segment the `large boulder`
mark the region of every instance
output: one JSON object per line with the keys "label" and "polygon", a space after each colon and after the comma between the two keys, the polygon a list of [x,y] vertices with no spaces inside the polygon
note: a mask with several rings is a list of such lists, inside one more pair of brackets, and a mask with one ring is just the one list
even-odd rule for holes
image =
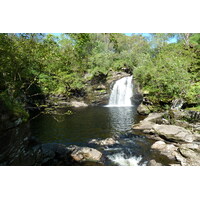
{"label": "large boulder", "polygon": [[187,130],[184,128],[178,126],[172,125],[163,125],[155,124],[153,127],[153,131],[154,133],[159,135],[160,137],[165,139],[169,141],[180,142],[184,142],[189,143],[193,142],[195,138],[193,134],[188,130]]}
{"label": "large boulder", "polygon": [[76,147],[72,149],[72,151],[71,156],[73,160],[79,162],[90,161],[99,162],[102,156],[102,153],[95,149],[87,147]]}
{"label": "large boulder", "polygon": [[166,143],[162,141],[158,141],[154,143],[151,147],[152,149],[157,150],[159,151],[161,155],[165,155],[166,156],[171,160],[175,160],[175,157],[176,151],[178,148],[172,144],[166,144]]}
{"label": "large boulder", "polygon": [[148,115],[150,112],[149,108],[145,105],[142,103],[138,106],[137,111],[138,113],[142,115]]}

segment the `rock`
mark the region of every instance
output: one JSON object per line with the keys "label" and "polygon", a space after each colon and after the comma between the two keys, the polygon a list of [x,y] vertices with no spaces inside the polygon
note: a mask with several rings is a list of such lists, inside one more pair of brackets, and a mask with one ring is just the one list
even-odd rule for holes
{"label": "rock", "polygon": [[113,145],[118,143],[118,141],[117,141],[112,138],[106,138],[105,140],[101,140],[93,139],[88,143],[91,143],[103,146],[105,145],[106,146]]}
{"label": "rock", "polygon": [[200,134],[198,133],[194,133],[194,137],[195,137],[194,141],[196,142],[200,142]]}
{"label": "rock", "polygon": [[181,153],[176,152],[175,155],[176,161],[177,159],[178,163],[179,161],[182,166],[186,166],[187,164],[187,160],[181,155],[179,154]]}
{"label": "rock", "polygon": [[88,161],[92,161],[99,162],[102,156],[102,153],[95,149],[87,147],[77,147],[72,151],[71,156],[73,159],[74,160],[78,162]]}
{"label": "rock", "polygon": [[158,141],[154,143],[151,147],[153,149],[158,149],[159,150],[165,148],[166,144],[166,143],[162,141]]}
{"label": "rock", "polygon": [[170,164],[170,166],[181,166],[181,164]]}
{"label": "rock", "polygon": [[155,124],[153,127],[153,131],[154,133],[159,135],[160,137],[165,139],[169,141],[180,142],[184,142],[189,143],[193,142],[195,138],[193,134],[188,130],[187,130],[184,128],[178,126],[172,125],[161,125]]}
{"label": "rock", "polygon": [[190,126],[190,124],[188,122],[180,120],[175,120],[174,123],[174,125],[183,127],[184,128],[189,128]]}
{"label": "rock", "polygon": [[71,101],[70,105],[73,107],[87,107],[88,105],[82,101],[77,101],[73,100],[75,101]]}
{"label": "rock", "polygon": [[147,118],[143,119],[145,120],[140,121],[140,123],[136,124],[135,123],[132,127],[133,130],[141,130],[146,132],[146,133],[150,131],[152,129],[156,122],[161,121],[162,119],[162,115],[163,117],[164,113],[150,113]]}
{"label": "rock", "polygon": [[132,127],[133,130],[139,130],[143,131],[147,133],[149,133],[149,132],[153,127],[155,124],[155,123],[147,121],[143,121],[137,124],[134,124]]}
{"label": "rock", "polygon": [[60,155],[63,155],[64,156],[69,153],[69,150],[67,146],[63,144],[55,143],[46,143],[48,144],[43,144],[42,143],[41,148],[44,152],[44,150],[47,151],[51,151]]}
{"label": "rock", "polygon": [[200,146],[198,144],[190,143],[185,143],[187,144],[182,144],[181,143],[180,148],[185,148],[193,150],[198,150],[196,151],[200,150]]}
{"label": "rock", "polygon": [[198,158],[199,159],[200,158],[200,154],[199,154],[192,150],[187,148],[181,147],[180,146],[179,150],[181,154],[182,155],[186,158],[191,158],[195,159]]}
{"label": "rock", "polygon": [[154,143],[151,147],[152,149],[157,150],[161,153],[160,154],[167,156],[170,160],[175,160],[175,153],[177,149],[177,147],[176,147],[172,144],[166,144],[166,143],[162,141],[158,141]]}
{"label": "rock", "polygon": [[115,83],[114,82],[124,77],[129,76],[131,75],[129,74],[124,72],[120,72],[110,71],[107,78],[107,82],[110,86],[111,83],[111,85]]}
{"label": "rock", "polygon": [[193,130],[194,130],[200,133],[200,123],[197,123],[192,125]]}
{"label": "rock", "polygon": [[162,166],[162,164],[157,162],[154,160],[150,160],[148,163],[149,166]]}
{"label": "rock", "polygon": [[188,118],[188,116],[189,116],[187,112],[182,111],[180,110],[173,109],[169,110],[168,114],[172,120],[176,119],[174,120],[179,120],[184,118]]}
{"label": "rock", "polygon": [[150,112],[149,108],[145,105],[142,103],[138,106],[137,111],[138,113],[142,115],[148,115]]}
{"label": "rock", "polygon": [[181,162],[182,165],[187,166],[200,166],[200,153],[196,151],[186,148],[181,147],[180,149],[179,147],[179,151],[184,158],[185,159],[184,162]]}
{"label": "rock", "polygon": [[148,121],[156,123],[160,123],[158,122],[162,121],[162,119],[164,115],[164,113],[150,113],[147,118],[146,118],[142,121]]}

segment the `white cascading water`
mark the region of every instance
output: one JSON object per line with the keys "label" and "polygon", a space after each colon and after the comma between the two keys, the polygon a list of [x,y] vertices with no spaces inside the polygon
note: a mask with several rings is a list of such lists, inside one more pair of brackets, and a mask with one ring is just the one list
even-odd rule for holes
{"label": "white cascading water", "polygon": [[[107,157],[111,160],[116,164],[120,166],[139,166],[139,164],[142,159],[142,157],[141,156],[137,157],[133,156],[128,158],[124,158],[126,157],[124,153],[119,153],[115,154]],[[145,165],[146,165],[146,163],[142,164]]]}
{"label": "white cascading water", "polygon": [[108,106],[111,107],[115,107],[113,106],[119,107],[128,106],[132,106],[132,103],[131,98],[133,95],[133,91],[132,76],[127,76],[129,77],[124,77],[116,81],[116,83],[115,83],[111,93]]}

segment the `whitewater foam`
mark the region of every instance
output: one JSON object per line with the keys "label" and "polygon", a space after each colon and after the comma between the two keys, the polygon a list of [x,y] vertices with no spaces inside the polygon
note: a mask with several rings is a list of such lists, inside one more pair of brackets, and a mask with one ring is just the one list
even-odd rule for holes
{"label": "whitewater foam", "polygon": [[107,156],[108,158],[116,164],[120,166],[139,166],[139,162],[142,160],[142,156],[137,157],[135,156],[127,158],[125,158],[125,154],[123,153],[118,153],[116,154]]}

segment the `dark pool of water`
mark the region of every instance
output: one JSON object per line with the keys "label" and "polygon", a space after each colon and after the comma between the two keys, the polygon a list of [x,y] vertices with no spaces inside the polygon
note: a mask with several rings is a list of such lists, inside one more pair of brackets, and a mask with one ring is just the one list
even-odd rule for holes
{"label": "dark pool of water", "polygon": [[[72,113],[71,115],[63,115],[67,110],[60,110],[55,114],[41,115],[33,120],[31,120],[30,126],[32,134],[42,143],[62,143],[68,145],[88,146],[93,147],[103,152],[107,159],[106,158],[105,165],[143,165],[149,160],[157,156],[150,148],[154,141],[147,138],[141,134],[135,133],[131,130],[131,126],[135,123],[138,123],[142,118],[137,114],[136,107],[91,107],[75,109],[71,109]],[[88,142],[92,139],[104,139],[115,135],[119,143],[111,147],[92,146]]]}
{"label": "dark pool of water", "polygon": [[63,143],[69,145],[69,144],[84,145],[91,139],[98,138],[104,139],[110,137],[114,134],[127,132],[131,130],[131,126],[134,122],[138,122],[139,118],[134,107],[88,107],[86,108],[73,109],[71,115],[62,115],[61,111],[59,116],[59,114],[49,114],[41,115],[33,120],[31,122],[31,130],[32,134],[36,136],[40,141],[44,143],[55,142]]}

